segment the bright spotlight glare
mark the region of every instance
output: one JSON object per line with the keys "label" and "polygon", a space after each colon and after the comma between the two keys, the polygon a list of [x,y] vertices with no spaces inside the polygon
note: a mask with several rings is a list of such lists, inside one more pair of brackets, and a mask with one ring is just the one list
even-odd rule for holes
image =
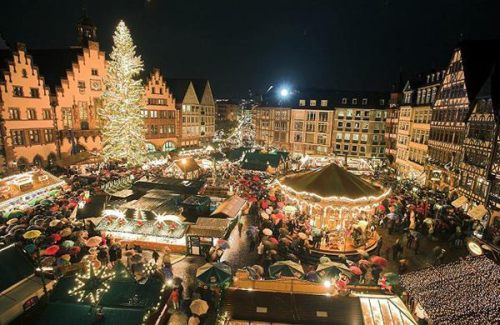
{"label": "bright spotlight glare", "polygon": [[289,90],[285,88],[282,88],[280,91],[280,95],[283,97],[287,97],[289,94]]}
{"label": "bright spotlight glare", "polygon": [[332,284],[331,281],[327,280],[323,282],[323,285],[328,288],[331,287]]}

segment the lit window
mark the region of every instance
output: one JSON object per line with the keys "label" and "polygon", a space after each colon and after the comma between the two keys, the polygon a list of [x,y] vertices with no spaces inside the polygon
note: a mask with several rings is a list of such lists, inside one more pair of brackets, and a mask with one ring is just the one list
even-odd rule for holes
{"label": "lit window", "polygon": [[328,100],[321,100],[321,106],[324,107],[328,106]]}
{"label": "lit window", "polygon": [[302,100],[299,100],[299,106],[305,106],[306,105],[306,101],[304,99],[300,99]]}
{"label": "lit window", "polygon": [[310,100],[310,106],[316,106],[316,100]]}
{"label": "lit window", "polygon": [[36,118],[36,113],[35,109],[31,108],[30,108],[28,109],[27,110],[27,119],[31,120],[35,120]]}
{"label": "lit window", "polygon": [[22,97],[24,96],[23,92],[23,88],[20,86],[13,86],[13,95],[16,97]]}

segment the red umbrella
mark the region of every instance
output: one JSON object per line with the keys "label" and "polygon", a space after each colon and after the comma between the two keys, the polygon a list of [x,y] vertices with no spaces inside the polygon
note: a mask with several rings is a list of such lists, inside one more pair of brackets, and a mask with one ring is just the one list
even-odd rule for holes
{"label": "red umbrella", "polygon": [[277,203],[277,205],[279,208],[283,208],[285,205],[285,203],[281,201]]}
{"label": "red umbrella", "polygon": [[248,202],[252,203],[257,202],[257,198],[255,196],[251,196],[247,199],[248,201]]}
{"label": "red umbrella", "polygon": [[270,196],[269,199],[273,202],[275,202],[277,200],[275,196]]}
{"label": "red umbrella", "polygon": [[385,258],[378,256],[372,256],[370,259],[370,261],[374,264],[382,267],[386,267],[388,263],[388,262]]}
{"label": "red umbrella", "polygon": [[261,202],[261,206],[263,209],[267,209],[269,206],[268,202],[269,201],[265,200]]}
{"label": "red umbrella", "polygon": [[384,205],[379,205],[378,208],[380,211],[385,211],[385,209]]}
{"label": "red umbrella", "polygon": [[60,247],[57,245],[52,245],[45,249],[45,252],[44,250],[43,255],[54,255],[59,251]]}
{"label": "red umbrella", "polygon": [[60,234],[54,233],[56,234],[52,234],[51,236],[53,240],[54,244],[56,242],[59,242],[61,239],[62,238]]}
{"label": "red umbrella", "polygon": [[79,252],[80,254],[81,248],[78,246],[74,246],[70,248],[70,253],[74,255],[77,255]]}
{"label": "red umbrella", "polygon": [[284,218],[284,214],[281,212],[280,212],[276,214],[275,215],[274,217],[279,220],[285,219]]}
{"label": "red umbrella", "polygon": [[254,175],[256,176],[253,176],[252,180],[256,182],[260,181],[260,177],[258,175]]}
{"label": "red umbrella", "polygon": [[272,237],[271,236],[268,240],[274,244],[276,244],[276,246],[279,242],[276,238]]}
{"label": "red umbrella", "polygon": [[336,283],[337,288],[341,290],[347,288],[347,282],[342,280],[337,280]]}
{"label": "red umbrella", "polygon": [[357,275],[359,275],[357,276],[362,275],[362,271],[359,267],[352,265],[354,266],[350,266],[349,268],[353,274]]}

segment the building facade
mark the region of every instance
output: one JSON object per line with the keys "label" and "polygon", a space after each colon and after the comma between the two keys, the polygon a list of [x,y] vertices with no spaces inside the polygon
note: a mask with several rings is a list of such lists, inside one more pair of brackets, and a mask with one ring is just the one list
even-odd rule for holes
{"label": "building facade", "polygon": [[57,158],[58,147],[56,141],[56,134],[55,113],[51,105],[50,91],[33,60],[23,44],[18,44],[14,51],[2,50],[0,54],[2,67],[0,90],[1,131],[3,147],[3,152],[8,169],[16,169],[23,170],[31,165],[42,166],[53,164]]}
{"label": "building facade", "polygon": [[426,174],[425,169],[427,165],[428,157],[428,143],[432,110],[432,106],[435,100],[437,92],[445,71],[430,72],[425,78],[419,77],[415,80],[409,81],[404,85],[402,102],[400,109],[397,139],[397,146],[396,163],[398,167],[398,172],[406,178],[414,179],[424,184],[426,179]]}
{"label": "building facade", "polygon": [[241,110],[239,104],[228,99],[217,99],[216,102],[216,121],[228,121],[233,122],[238,120],[238,117]]}
{"label": "building facade", "polygon": [[200,140],[201,144],[205,145],[209,143],[213,138],[215,133],[215,100],[212,91],[210,83],[208,80],[194,79],[193,84],[199,99],[200,119]]}
{"label": "building facade", "polygon": [[385,140],[385,154],[392,164],[396,160],[397,152],[397,135],[399,119],[400,107],[401,93],[397,92],[393,92],[390,94],[389,105],[387,109],[386,120],[385,132],[384,136]]}
{"label": "building facade", "polygon": [[461,148],[465,135],[465,118],[468,111],[469,101],[467,95],[462,57],[462,51],[458,47],[454,52],[450,63],[443,78],[440,88],[436,96],[436,100],[433,106],[429,139],[429,154],[433,167],[431,172],[433,176],[430,179],[432,186],[443,189],[445,188],[452,189],[457,185],[458,177],[457,169],[461,156]]}
{"label": "building facade", "polygon": [[[88,41],[86,47],[80,48],[70,48],[58,50],[34,50],[34,56],[36,61],[41,64],[43,76],[49,76],[53,95],[52,103],[54,107],[58,132],[59,156],[63,158],[80,151],[100,151],[102,147],[101,143],[99,111],[103,104],[101,98],[104,88],[104,78],[106,74],[106,64],[105,53],[101,51],[97,42]],[[62,71],[61,75],[56,74],[55,66],[59,67],[56,71]]]}
{"label": "building facade", "polygon": [[384,140],[386,109],[388,104],[388,94],[380,93],[347,92],[311,89],[300,89],[292,92],[289,98],[273,100],[275,94],[268,94],[263,105],[253,109],[253,118],[256,131],[256,143],[260,145],[287,150],[297,153],[313,155],[334,155],[365,158],[382,158],[384,154]]}
{"label": "building facade", "polygon": [[145,83],[145,93],[146,109],[142,111],[145,122],[147,146],[148,151],[152,152],[157,151],[162,151],[167,152],[175,149],[178,145],[178,131],[180,127],[179,122],[179,113],[176,109],[175,100],[159,69],[154,69]]}

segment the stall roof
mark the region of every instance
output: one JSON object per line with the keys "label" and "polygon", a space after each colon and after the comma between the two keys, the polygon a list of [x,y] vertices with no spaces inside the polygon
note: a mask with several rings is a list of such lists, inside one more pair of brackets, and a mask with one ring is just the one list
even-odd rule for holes
{"label": "stall roof", "polygon": [[237,320],[273,323],[296,324],[309,324],[313,325],[320,324],[340,324],[363,325],[363,317],[359,298],[351,297],[299,294],[241,290],[229,288],[225,292],[225,296],[223,310],[229,313],[230,319]]}
{"label": "stall roof", "polygon": [[95,164],[99,163],[103,161],[102,157],[96,154],[87,151],[84,151],[77,153],[56,161],[56,165],[62,168],[66,168],[77,165],[94,164]]}
{"label": "stall roof", "polygon": [[211,201],[209,197],[206,196],[194,195],[189,197],[181,203],[184,205],[188,205],[197,206],[203,205],[210,204]]}
{"label": "stall roof", "polygon": [[186,173],[195,171],[200,169],[201,168],[195,160],[194,158],[190,157],[186,157],[175,161],[175,165],[183,172]]}
{"label": "stall roof", "polygon": [[203,194],[207,196],[222,198],[227,198],[228,196],[228,194],[229,188],[225,187],[208,186],[206,187],[205,187],[202,193]]}
{"label": "stall roof", "polygon": [[121,208],[126,209],[149,211],[154,212],[160,214],[176,214],[177,211],[176,206],[176,201],[178,197],[178,194],[173,194],[167,191],[154,190],[148,192],[143,196],[139,199],[130,201],[122,205]]}
{"label": "stall roof", "polygon": [[234,195],[227,199],[219,205],[216,209],[211,215],[211,217],[218,217],[229,218],[231,219],[236,217],[246,203],[246,200],[236,195]]}
{"label": "stall roof", "polygon": [[282,154],[273,153],[252,152],[246,153],[243,159],[242,166],[243,169],[255,170],[260,171],[266,171],[269,165],[270,167],[277,168],[283,160]]}
{"label": "stall roof", "polygon": [[33,265],[29,258],[18,248],[14,245],[11,245],[0,249],[0,288],[0,293],[6,291],[14,285],[33,275],[35,270]]}
{"label": "stall roof", "polygon": [[[103,307],[105,317],[102,324],[137,324],[142,323],[143,318],[147,310],[155,306],[158,301],[162,284],[160,280],[155,278],[151,278],[144,284],[137,283],[134,278],[126,268],[119,261],[114,268],[115,276],[109,283],[110,289],[103,294],[99,305]],[[75,284],[75,276],[69,276],[60,279],[51,296],[47,307],[37,323],[42,324],[89,324],[95,322],[95,315],[89,315],[90,306],[87,301],[81,302],[77,302],[77,297],[68,294],[68,290],[74,288]],[[130,297],[135,297],[134,301],[130,301]]]}
{"label": "stall roof", "polygon": [[186,234],[188,236],[212,237],[215,238],[224,238],[226,234],[228,228],[231,223],[231,220],[218,218],[206,218],[202,217],[198,218],[196,224],[190,226]]}
{"label": "stall roof", "polygon": [[158,177],[150,179],[143,177],[133,185],[133,189],[145,191],[144,190],[156,189],[167,190],[180,194],[197,194],[203,186],[204,186],[205,182],[196,180],[186,180],[174,178],[162,177]]}

